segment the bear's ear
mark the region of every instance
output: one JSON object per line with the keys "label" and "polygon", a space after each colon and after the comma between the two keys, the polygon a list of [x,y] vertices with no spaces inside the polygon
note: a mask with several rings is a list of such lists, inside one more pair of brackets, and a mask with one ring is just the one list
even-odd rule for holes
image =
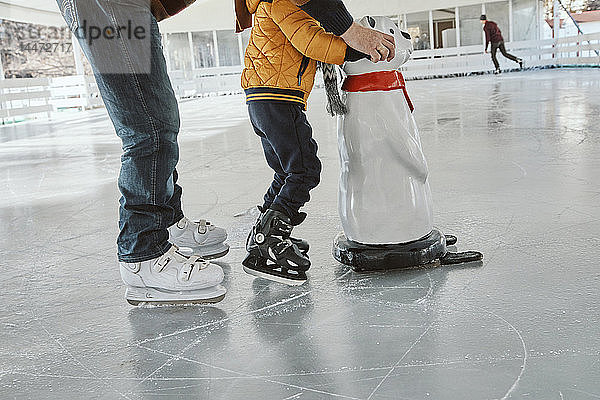
{"label": "bear's ear", "polygon": [[375,19],[369,16],[367,16],[367,18],[368,22],[371,27],[371,28],[375,28],[376,24],[376,23]]}

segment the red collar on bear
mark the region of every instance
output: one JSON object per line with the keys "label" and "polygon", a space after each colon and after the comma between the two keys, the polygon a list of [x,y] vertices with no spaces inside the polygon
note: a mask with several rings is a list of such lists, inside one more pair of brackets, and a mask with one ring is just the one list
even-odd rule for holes
{"label": "red collar on bear", "polygon": [[399,71],[396,70],[392,71],[381,71],[357,75],[348,76],[344,81],[341,89],[348,92],[360,92],[383,91],[399,90],[400,89],[403,91],[411,112],[414,111],[414,107],[408,95],[403,75]]}

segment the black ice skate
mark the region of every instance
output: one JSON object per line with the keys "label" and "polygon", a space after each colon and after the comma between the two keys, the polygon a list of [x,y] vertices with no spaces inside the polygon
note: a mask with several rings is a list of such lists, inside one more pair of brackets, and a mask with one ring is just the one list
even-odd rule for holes
{"label": "black ice skate", "polygon": [[[299,238],[291,237],[290,235],[289,239],[292,243],[296,245],[301,252],[308,257],[308,252],[310,248],[309,244],[306,240]],[[268,209],[266,210],[262,207],[261,206],[257,206],[258,210],[260,211],[261,215],[257,218],[257,224],[259,221]],[[306,216],[306,214],[304,213],[300,213],[302,216],[301,220],[303,221]]]}
{"label": "black ice skate", "polygon": [[248,254],[242,263],[244,267],[244,271],[255,276],[294,286],[303,284],[307,280],[306,273],[310,266],[310,260],[299,248],[298,243],[308,251],[308,244],[298,239],[291,241],[290,236],[293,227],[289,218],[279,211],[268,209],[260,216],[249,235],[246,246]]}
{"label": "black ice skate", "polygon": [[307,241],[303,239],[299,238],[290,237],[289,240],[299,249],[301,253],[308,257],[309,245]]}

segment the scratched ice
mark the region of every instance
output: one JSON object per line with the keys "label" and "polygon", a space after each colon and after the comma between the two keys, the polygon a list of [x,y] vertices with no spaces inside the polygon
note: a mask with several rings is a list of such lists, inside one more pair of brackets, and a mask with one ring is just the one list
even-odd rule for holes
{"label": "scratched ice", "polygon": [[600,75],[595,68],[539,71],[408,83],[430,168],[436,221],[440,228],[459,237],[458,249],[481,249],[486,256],[484,267],[364,274],[355,274],[333,261],[330,242],[340,229],[336,205],[338,166],[334,120],[326,116],[322,91],[314,93],[309,109],[324,166],[323,178],[306,209],[310,217],[296,232],[310,241],[313,265],[308,285],[294,289],[254,279],[241,271],[245,235],[256,216],[249,209],[258,203],[271,175],[263,160],[258,138],[251,133],[241,95],[182,101],[181,171],[186,213],[191,217],[207,217],[229,229],[232,252],[220,262],[226,273],[227,298],[216,306],[188,308],[133,308],[125,303],[116,265],[115,246],[118,191],[115,184],[121,148],[103,111],[66,115],[50,121],[0,127],[0,294],[0,399],[142,399],[165,398],[224,399],[485,399],[497,398],[584,399],[600,397],[599,273],[600,243],[600,135]]}

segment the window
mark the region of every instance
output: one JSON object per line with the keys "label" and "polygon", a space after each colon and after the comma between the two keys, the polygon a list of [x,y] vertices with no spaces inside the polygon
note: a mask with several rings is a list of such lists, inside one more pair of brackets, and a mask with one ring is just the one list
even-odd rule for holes
{"label": "window", "polygon": [[434,48],[456,47],[455,11],[455,8],[433,10],[434,40]]}
{"label": "window", "polygon": [[502,33],[502,35],[505,41],[508,42],[510,37],[509,32],[509,12],[508,1],[501,1],[503,2],[486,3],[485,5],[486,15],[489,20],[495,22],[498,26]]}
{"label": "window", "polygon": [[168,46],[167,47],[169,56],[171,70],[187,70],[191,69],[191,58],[189,42],[187,33],[173,33],[167,35]]}
{"label": "window", "polygon": [[217,39],[219,59],[219,66],[235,66],[241,64],[240,56],[240,52],[238,43],[238,39],[233,30],[218,30],[217,33]]}
{"label": "window", "polygon": [[429,26],[429,12],[421,12],[415,13],[407,14],[406,18],[407,20],[407,31],[411,36],[413,44],[415,50],[421,50],[430,49]]}
{"label": "window", "polygon": [[461,46],[482,45],[482,33],[483,27],[480,21],[480,19],[482,8],[480,4],[475,5],[460,7],[459,8],[460,42]]}
{"label": "window", "polygon": [[250,38],[250,34],[251,30],[249,29],[247,29],[240,34],[242,37],[242,41],[243,51],[245,52],[246,49],[248,45]]}
{"label": "window", "polygon": [[207,68],[216,66],[216,57],[212,31],[205,31],[203,32],[193,32],[192,36],[195,64],[196,68]]}
{"label": "window", "polygon": [[530,40],[535,40],[537,37],[537,20],[536,16],[537,10],[535,0],[513,0],[513,40],[517,41]]}

